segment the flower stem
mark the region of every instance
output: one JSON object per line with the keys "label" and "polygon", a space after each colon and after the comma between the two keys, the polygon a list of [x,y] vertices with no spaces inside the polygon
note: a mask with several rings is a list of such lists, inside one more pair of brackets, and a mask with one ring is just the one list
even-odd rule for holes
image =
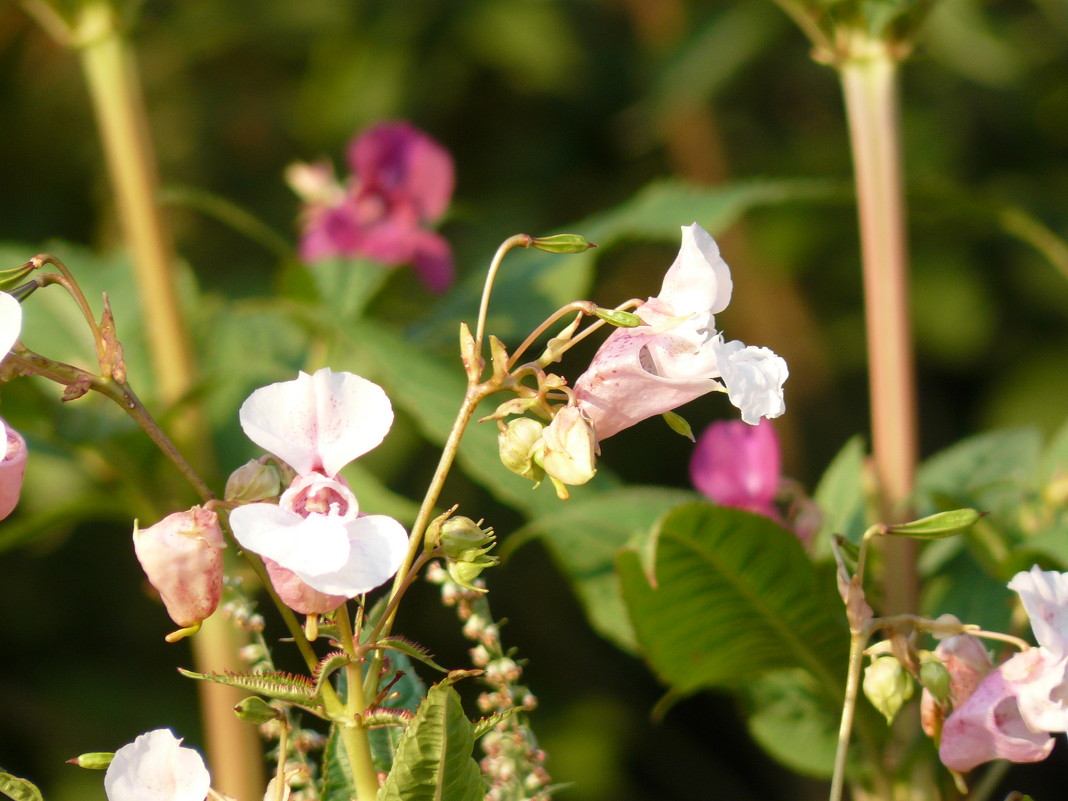
{"label": "flower stem", "polygon": [[481,299],[475,337],[475,353],[481,353],[489,301],[493,284],[498,270],[506,253],[514,247],[518,246],[529,248],[534,239],[528,234],[519,234],[506,239],[498,248],[490,265]]}
{"label": "flower stem", "polygon": [[[892,522],[903,515],[901,505],[912,490],[918,449],[917,440],[915,385],[907,291],[908,272],[897,92],[898,60],[887,43],[854,30],[847,56],[839,65],[854,161],[864,276],[874,463],[883,498],[883,521]],[[889,613],[917,611],[918,579],[915,566],[916,544],[910,538],[892,538],[885,543],[885,604]]]}
{"label": "flower stem", "polygon": [[[347,694],[345,704],[345,721],[338,726],[354,778],[358,801],[375,801],[379,788],[366,728],[356,722],[367,708],[362,671],[363,660],[355,660],[357,649],[347,604],[342,604],[334,615],[339,629],[344,650],[355,659],[345,666]],[[372,664],[371,669],[378,669]]]}

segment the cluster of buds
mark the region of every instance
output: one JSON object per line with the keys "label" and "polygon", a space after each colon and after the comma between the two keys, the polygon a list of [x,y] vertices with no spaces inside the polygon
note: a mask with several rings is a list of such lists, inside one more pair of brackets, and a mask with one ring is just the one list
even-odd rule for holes
{"label": "cluster of buds", "polygon": [[596,459],[599,449],[593,424],[587,413],[576,406],[570,404],[552,408],[552,419],[547,425],[529,417],[517,417],[506,423],[499,421],[499,451],[502,462],[509,470],[538,484],[548,476],[560,498],[566,500],[569,496],[568,486],[578,486],[587,483],[596,473]]}
{"label": "cluster of buds", "polygon": [[551,793],[549,786],[551,779],[545,768],[546,754],[539,748],[534,734],[526,721],[526,714],[537,707],[537,700],[527,687],[521,684],[522,666],[501,644],[499,626],[493,621],[488,604],[479,587],[468,589],[461,586],[439,567],[432,566],[427,575],[428,580],[441,586],[443,604],[455,607],[463,626],[464,636],[476,644],[470,651],[472,664],[485,670],[482,680],[489,688],[478,697],[478,707],[484,714],[500,714],[503,718],[480,740],[484,756],[480,763],[483,775],[489,785],[486,801],[548,801]]}
{"label": "cluster of buds", "polygon": [[877,643],[865,652],[872,658],[864,673],[863,690],[870,703],[891,723],[904,704],[913,696],[917,681],[923,689],[925,699],[934,699],[939,704],[946,704],[952,694],[951,684],[952,676],[943,663],[940,653],[914,649],[907,638],[895,632],[890,639]]}
{"label": "cluster of buds", "polygon": [[476,522],[464,516],[452,516],[451,510],[432,522],[427,531],[425,543],[429,551],[435,551],[444,557],[448,575],[455,584],[469,591],[480,593],[486,591],[480,583],[475,583],[482,571],[497,564],[500,558],[488,554],[495,544],[495,535],[492,528],[481,528],[481,521]]}

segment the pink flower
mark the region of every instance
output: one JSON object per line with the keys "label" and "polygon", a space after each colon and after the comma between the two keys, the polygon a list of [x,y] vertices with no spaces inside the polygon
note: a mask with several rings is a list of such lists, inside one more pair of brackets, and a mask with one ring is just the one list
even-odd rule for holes
{"label": "pink flower", "polygon": [[105,792],[109,801],[204,801],[210,789],[210,777],[201,755],[193,749],[180,745],[182,741],[167,729],[158,729],[138,736],[133,743],[124,746],[116,752],[106,772],[104,779]]}
{"label": "pink flower", "polygon": [[408,536],[399,522],[387,516],[361,514],[356,497],[338,472],[347,463],[379,445],[392,425],[393,411],[388,398],[379,386],[351,373],[335,373],[325,367],[311,376],[301,372],[296,380],[278,383],[256,390],[240,408],[240,422],[251,439],[289,464],[298,474],[276,504],[254,503],[235,508],[229,518],[236,539],[243,547],[264,557],[275,589],[290,608],[305,614],[332,611],[345,600],[376,588],[395,574],[407,550]]}
{"label": "pink flower", "polygon": [[427,287],[437,293],[445,290],[454,278],[451,251],[445,239],[427,227],[445,215],[454,187],[454,167],[448,151],[431,137],[404,121],[380,124],[355,138],[349,146],[348,160],[353,176],[346,188],[341,188],[318,166],[299,165],[290,171],[290,183],[305,201],[305,227],[300,246],[301,257],[310,262],[338,256],[365,257],[392,266],[411,263]]}
{"label": "pink flower", "polygon": [[746,422],[755,425],[761,417],[774,418],[785,412],[782,386],[789,373],[784,360],[766,348],[747,346],[737,341],[726,342],[715,328],[714,315],[728,306],[732,288],[730,272],[711,236],[697,224],[683,227],[681,251],[666,274],[659,294],[634,310],[647,325],[616,329],[599,349],[587,371],[574,384],[578,405],[591,418],[600,441],[646,418],[663,413],[710,392],[725,391]]}
{"label": "pink flower", "polygon": [[720,505],[744,509],[777,520],[781,519],[773,503],[781,481],[781,463],[779,445],[773,426],[768,420],[763,419],[755,426],[739,421],[721,421],[713,423],[699,438],[690,463],[690,473],[693,484],[703,494]]}
{"label": "pink flower", "polygon": [[133,535],[135,553],[151,584],[158,590],[172,620],[181,627],[192,626],[207,618],[215,611],[221,596],[223,581],[222,551],[225,545],[216,513],[197,506],[189,510],[172,514],[147,529],[135,529]]}
{"label": "pink flower", "polygon": [[[23,481],[28,452],[24,438],[18,432],[8,427],[0,418],[0,441],[4,449],[0,456],[0,520],[6,518],[17,505]],[[22,306],[12,295],[0,292],[0,350],[5,357],[18,338],[21,329],[22,317]]]}

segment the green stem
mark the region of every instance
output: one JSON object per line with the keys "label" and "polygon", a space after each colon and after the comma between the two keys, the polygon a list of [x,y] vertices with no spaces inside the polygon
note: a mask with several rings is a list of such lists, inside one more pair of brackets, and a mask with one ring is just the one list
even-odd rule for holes
{"label": "green stem", "polygon": [[851,735],[853,719],[859,694],[863,652],[866,646],[868,636],[865,631],[856,631],[851,633],[848,674],[835,758],[829,801],[841,801],[844,787],[846,761]]}
{"label": "green stem", "polygon": [[363,660],[356,661],[357,647],[349,615],[347,604],[343,604],[334,615],[340,631],[343,649],[354,659],[345,666],[347,695],[345,703],[345,721],[338,727],[355,780],[358,801],[375,801],[379,787],[366,728],[356,722],[367,707],[362,670]]}
{"label": "green stem", "polygon": [[[908,274],[897,92],[898,62],[887,44],[856,31],[850,41],[849,56],[839,65],[854,161],[863,265],[869,361],[873,451],[876,473],[883,493],[884,521],[893,522],[903,514],[902,507],[913,486],[918,447],[917,440],[915,385],[908,303]],[[892,538],[885,543],[884,605],[892,613],[917,611],[918,579],[915,564],[916,544],[910,538]]]}
{"label": "green stem", "polygon": [[533,240],[532,236],[525,234],[519,234],[509,238],[500,245],[494,256],[488,272],[481,299],[475,337],[475,353],[481,353],[489,301],[493,284],[498,270],[506,253],[514,247],[519,246],[529,248]]}

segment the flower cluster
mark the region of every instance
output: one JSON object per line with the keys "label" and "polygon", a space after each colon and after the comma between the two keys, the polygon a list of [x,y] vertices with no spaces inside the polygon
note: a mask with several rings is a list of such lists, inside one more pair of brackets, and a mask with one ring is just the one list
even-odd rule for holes
{"label": "flower cluster", "polygon": [[[956,699],[957,707],[943,725],[939,753],[942,762],[951,769],[963,772],[991,759],[1002,758],[1015,762],[1034,762],[1044,760],[1053,749],[1054,740],[1050,733],[1068,731],[1068,573],[1042,571],[1037,566],[1013,577],[1007,586],[1018,593],[1029,617],[1038,646],[1019,653],[986,674],[971,694]],[[974,658],[968,668],[974,672],[983,668]]]}
{"label": "flower cluster", "polygon": [[770,350],[725,340],[715,327],[714,315],[728,307],[732,289],[730,272],[713,238],[696,223],[682,228],[682,244],[678,256],[665,275],[660,294],[637,307],[634,312],[646,325],[615,330],[598,350],[588,370],[574,384],[578,406],[592,422],[599,442],[648,417],[664,413],[713,391],[725,391],[745,422],[755,425],[762,418],[774,418],[784,413],[783,385],[789,373],[785,361]]}
{"label": "flower cluster", "polygon": [[240,546],[263,556],[273,585],[283,602],[301,614],[330,613],[347,599],[373,590],[395,574],[409,546],[406,531],[399,522],[387,516],[361,514],[356,497],[339,472],[346,464],[380,444],[393,423],[393,409],[385,392],[377,385],[357,375],[323,368],[312,375],[301,373],[296,380],[269,385],[253,392],[240,409],[239,420],[250,439],[289,465],[296,475],[276,503],[249,503],[232,510],[229,523]]}
{"label": "flower cluster", "polygon": [[335,256],[364,257],[392,266],[411,263],[423,282],[434,292],[444,291],[453,279],[452,253],[445,239],[427,227],[441,218],[449,206],[454,186],[454,167],[448,151],[429,136],[405,122],[383,123],[361,134],[350,143],[347,154],[352,176],[346,187],[339,185],[328,164],[294,165],[288,172],[289,182],[305,202],[303,234],[300,247],[301,257],[310,263]]}

